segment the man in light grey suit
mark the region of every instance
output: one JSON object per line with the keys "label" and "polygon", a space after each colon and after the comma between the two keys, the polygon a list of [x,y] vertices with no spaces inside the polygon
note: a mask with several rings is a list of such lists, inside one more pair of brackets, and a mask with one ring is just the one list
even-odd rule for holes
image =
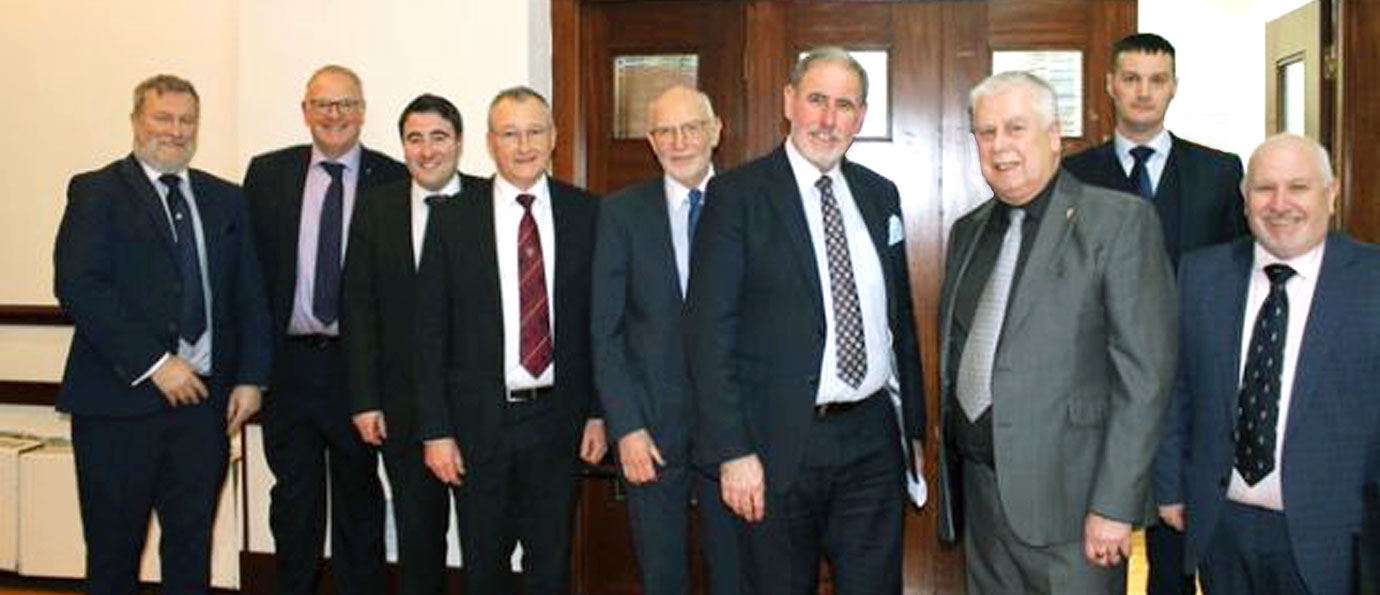
{"label": "man in light grey suit", "polygon": [[957,221],[951,231],[940,313],[942,350],[941,539],[954,540],[963,532],[969,593],[1124,593],[1131,528],[1147,517],[1149,475],[1172,373],[1175,350],[1174,284],[1154,207],[1130,195],[1087,186],[1060,170],[1061,132],[1054,93],[1047,83],[1026,72],[1007,72],[988,77],[970,93],[970,111],[983,174],[996,195]]}

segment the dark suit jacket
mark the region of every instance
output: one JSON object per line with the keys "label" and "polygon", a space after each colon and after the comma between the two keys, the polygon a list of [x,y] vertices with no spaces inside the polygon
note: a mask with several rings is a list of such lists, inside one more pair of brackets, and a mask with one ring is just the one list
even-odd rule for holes
{"label": "dark suit jacket", "polygon": [[[1304,581],[1313,593],[1351,593],[1351,546],[1360,530],[1363,510],[1362,491],[1367,449],[1380,435],[1380,365],[1380,250],[1336,234],[1329,236],[1298,359],[1284,443],[1282,488],[1292,549]],[[1186,566],[1195,566],[1209,546],[1224,503],[1235,454],[1231,436],[1238,399],[1242,329],[1245,307],[1253,258],[1253,242],[1242,240],[1186,256],[1180,269],[1181,349],[1168,426],[1156,463],[1155,494],[1161,504],[1186,503]]]}
{"label": "dark suit jacket", "polygon": [[[311,156],[311,145],[298,145],[255,156],[250,162],[244,180],[244,188],[249,204],[270,307],[275,349],[284,340],[291,315],[298,271],[298,237],[302,204],[302,196]],[[352,221],[370,188],[408,177],[405,167],[387,156],[365,148],[362,152]]]}
{"label": "dark suit jacket", "polygon": [[[169,407],[151,380],[132,386],[164,353],[177,353],[182,307],[182,279],[171,229],[159,195],[132,154],[97,171],[79,174],[69,182],[67,207],[54,245],[55,292],[64,310],[76,323],[57,408],[74,414],[123,417],[142,415]],[[268,317],[244,199],[239,187],[198,170],[190,170],[190,183],[202,224],[211,297],[212,363],[211,399],[223,407],[231,385],[261,385],[267,383],[270,364]]]}
{"label": "dark suit jacket", "polygon": [[[419,319],[418,343],[420,439],[456,438],[466,462],[481,461],[493,455],[503,424],[503,409],[507,393],[504,360],[504,329],[493,212],[492,179],[466,185],[458,199],[433,209],[419,277],[418,311],[427,313]],[[590,268],[598,206],[593,194],[547,177],[553,212],[555,258],[553,306],[555,380],[552,393],[542,398],[553,400],[560,440],[567,440],[574,452],[594,398],[589,349]],[[543,238],[544,255],[550,259],[550,240]]]}
{"label": "dark suit jacket", "polygon": [[[826,334],[822,292],[815,257],[815,249],[806,223],[803,202],[783,146],[770,154],[714,178],[708,186],[695,243],[686,310],[687,349],[697,405],[696,460],[715,471],[721,462],[756,453],[764,464],[768,491],[787,491],[796,476],[810,428]],[[899,379],[905,442],[924,439],[925,415],[920,358],[914,328],[905,241],[889,241],[892,227],[901,225],[898,193],[893,183],[864,167],[845,161],[841,169],[868,229],[885,278],[892,349]]]}
{"label": "dark suit jacket", "polygon": [[1363,504],[1365,515],[1360,541],[1358,561],[1356,565],[1360,575],[1359,586],[1361,595],[1380,595],[1380,428],[1377,428],[1377,435],[1372,447],[1367,481],[1363,498]]}
{"label": "dark suit jacket", "polygon": [[[1242,176],[1242,164],[1238,156],[1184,140],[1171,134],[1172,145],[1156,191],[1154,203],[1164,231],[1164,244],[1176,268],[1182,255],[1197,248],[1229,241],[1248,233],[1240,187]],[[1086,183],[1136,194],[1116,154],[1113,140],[1064,159],[1064,167]]]}
{"label": "dark suit jacket", "polygon": [[[993,447],[1001,501],[1013,531],[1022,541],[1038,546],[1082,540],[1085,515],[1091,512],[1122,522],[1141,523],[1148,514],[1150,471],[1173,372],[1175,343],[1173,279],[1153,209],[1139,198],[1084,184],[1065,172],[1059,176],[1019,278],[1012,287],[992,374]],[[940,307],[942,427],[947,433],[950,415],[963,415],[953,396],[957,379],[950,377],[951,337],[956,293],[997,199],[993,198],[957,220],[951,231]],[[947,525],[961,505],[956,499],[958,455],[941,441],[941,540],[954,539],[960,527]]]}
{"label": "dark suit jacket", "polygon": [[[384,413],[391,441],[416,441],[415,392],[416,268],[412,236],[411,183],[410,178],[371,188],[362,196],[352,221],[343,280],[343,304],[341,316],[341,332],[346,359],[352,410],[356,413],[378,409]],[[485,183],[483,179],[461,174],[461,189]]]}
{"label": "dark suit jacket", "polygon": [[591,328],[596,385],[606,415],[609,438],[612,443],[640,428],[650,432],[663,455],[678,465],[686,464],[693,416],[689,377],[687,373],[682,318],[683,301],[668,215],[663,176],[625,189],[601,202],[593,265]]}

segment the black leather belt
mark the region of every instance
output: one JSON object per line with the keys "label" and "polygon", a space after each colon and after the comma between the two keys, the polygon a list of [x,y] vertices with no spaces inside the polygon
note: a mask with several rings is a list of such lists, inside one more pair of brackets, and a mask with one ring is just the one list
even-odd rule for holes
{"label": "black leather belt", "polygon": [[287,335],[287,342],[303,345],[317,349],[324,349],[335,344],[340,340],[338,336],[323,334],[308,334],[304,335]]}
{"label": "black leather belt", "polygon": [[552,392],[553,387],[549,386],[535,388],[512,390],[508,392],[507,402],[512,403],[529,403],[534,402],[545,397]]}
{"label": "black leather belt", "polygon": [[825,418],[847,412],[857,408],[869,402],[874,398],[883,393],[885,389],[876,392],[863,399],[853,401],[833,402],[813,405],[813,414],[815,418]]}

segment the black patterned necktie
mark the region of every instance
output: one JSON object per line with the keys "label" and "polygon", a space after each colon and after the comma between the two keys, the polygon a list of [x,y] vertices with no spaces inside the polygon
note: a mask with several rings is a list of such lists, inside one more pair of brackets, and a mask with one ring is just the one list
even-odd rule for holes
{"label": "black patterned necktie", "polygon": [[1148,159],[1155,153],[1155,149],[1142,145],[1131,149],[1130,153],[1135,161],[1129,177],[1130,184],[1143,199],[1154,200],[1154,193],[1147,165]]}
{"label": "black patterned necktie", "polygon": [[324,196],[318,227],[318,242],[312,308],[313,316],[324,325],[331,325],[338,318],[341,274],[341,254],[343,230],[343,165],[335,162],[320,162],[332,179]]}
{"label": "black patterned necktie", "polygon": [[1238,399],[1237,419],[1233,435],[1235,445],[1234,466],[1248,485],[1254,486],[1274,469],[1275,461],[1276,431],[1285,343],[1288,323],[1289,307],[1285,284],[1296,272],[1287,265],[1273,264],[1264,267],[1270,282],[1270,290],[1257,315],[1253,329]]}
{"label": "black patterned necktie", "polygon": [[827,176],[822,176],[815,184],[820,193],[823,224],[835,325],[837,376],[852,387],[857,388],[867,373],[867,362],[864,331],[862,324],[859,300],[843,220],[832,189],[832,180]]}
{"label": "black patterned necktie", "polygon": [[206,330],[206,314],[200,262],[192,217],[186,200],[180,189],[182,179],[173,174],[165,174],[158,179],[165,186],[168,209],[172,218],[182,286],[182,311],[180,321],[180,337],[189,344],[195,344]]}

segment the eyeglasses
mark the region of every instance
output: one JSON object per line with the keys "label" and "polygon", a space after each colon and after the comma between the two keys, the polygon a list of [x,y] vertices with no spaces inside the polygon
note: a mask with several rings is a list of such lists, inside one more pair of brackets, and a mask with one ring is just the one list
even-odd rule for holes
{"label": "eyeglasses", "polygon": [[650,135],[658,142],[667,142],[673,140],[677,132],[682,139],[697,140],[706,136],[710,119],[697,119],[677,125],[660,126],[650,129]]}
{"label": "eyeglasses", "polygon": [[538,128],[531,128],[524,130],[513,128],[505,129],[493,133],[500,143],[509,146],[517,146],[523,141],[531,143],[538,139],[546,137],[551,131],[551,127],[546,126]]}
{"label": "eyeglasses", "polygon": [[317,99],[307,100],[307,104],[311,110],[321,114],[329,114],[333,109],[344,115],[349,115],[361,109],[364,105],[364,101],[359,99],[342,99],[333,101]]}

